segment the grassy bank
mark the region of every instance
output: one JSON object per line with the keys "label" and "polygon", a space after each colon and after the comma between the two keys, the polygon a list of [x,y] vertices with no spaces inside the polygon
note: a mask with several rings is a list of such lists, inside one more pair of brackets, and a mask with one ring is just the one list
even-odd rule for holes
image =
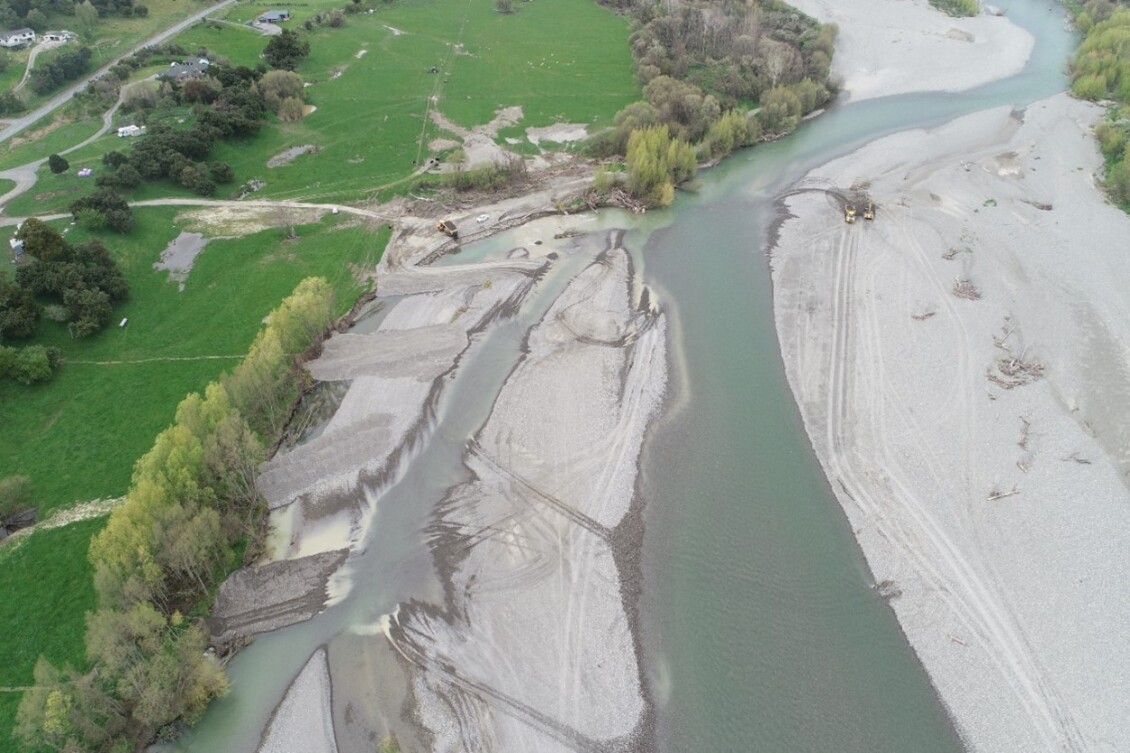
{"label": "grassy bank", "polygon": [[[5,431],[0,438],[0,477],[18,472],[31,476],[43,513],[87,499],[124,493],[134,461],[151,445],[154,436],[171,421],[175,405],[186,393],[199,390],[242,357],[265,316],[303,278],[317,274],[332,281],[344,308],[361,292],[348,266],[374,264],[387,241],[387,231],[372,233],[340,215],[297,228],[297,240],[284,240],[282,231],[274,228],[240,238],[211,241],[196,261],[183,291],[152,267],[169,241],[180,232],[174,225],[177,209],[156,208],[137,211],[137,227],[131,235],[103,237],[131,284],[131,299],[115,315],[130,318],[126,329],[111,328],[87,340],[72,341],[62,324],[45,322],[37,341],[60,346],[68,362],[52,382],[30,388],[11,382],[0,383],[0,403],[5,409]],[[80,231],[74,229],[67,238],[80,242]]]}
{"label": "grassy bank", "polygon": [[[69,664],[77,668],[86,667],[83,645],[84,613],[94,607],[92,569],[87,556],[90,538],[103,528],[105,517],[34,534],[19,544],[0,546],[0,635],[4,636],[4,661],[0,663],[0,687],[27,686],[32,680],[32,671],[39,655],[44,655],[57,664]],[[0,692],[0,753],[24,753],[11,735],[21,694],[13,692]]]}

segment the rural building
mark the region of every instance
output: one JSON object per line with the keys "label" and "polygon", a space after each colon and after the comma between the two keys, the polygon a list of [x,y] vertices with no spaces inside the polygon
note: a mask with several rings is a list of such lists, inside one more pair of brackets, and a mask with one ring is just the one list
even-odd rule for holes
{"label": "rural building", "polygon": [[288,10],[271,10],[263,13],[257,19],[257,23],[276,23],[289,20],[292,16]]}
{"label": "rural building", "polygon": [[13,237],[9,239],[9,243],[13,260],[18,263],[21,259],[24,253],[24,247],[25,249],[24,241]]}
{"label": "rural building", "polygon": [[77,38],[77,35],[72,32],[62,30],[57,31],[48,31],[43,33],[42,38],[44,42],[64,42],[71,41]]}
{"label": "rural building", "polygon": [[173,63],[166,69],[157,75],[158,80],[175,81],[179,81],[202,76],[206,73],[210,63],[207,59],[202,59],[180,63]]}
{"label": "rural building", "polygon": [[0,47],[11,48],[19,47],[34,43],[36,36],[34,31],[28,27],[16,30],[0,33]]}
{"label": "rural building", "polygon": [[119,137],[130,137],[135,136],[143,132],[144,128],[131,124],[117,129],[117,133]]}

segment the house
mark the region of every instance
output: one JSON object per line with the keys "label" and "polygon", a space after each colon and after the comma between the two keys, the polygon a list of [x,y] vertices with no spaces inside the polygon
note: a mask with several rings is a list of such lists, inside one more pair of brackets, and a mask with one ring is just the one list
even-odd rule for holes
{"label": "house", "polygon": [[71,41],[77,38],[77,35],[72,32],[64,30],[59,30],[57,31],[48,31],[43,33],[42,40],[46,42],[66,42]]}
{"label": "house", "polygon": [[17,263],[20,261],[24,253],[25,247],[24,241],[13,237],[9,239],[9,243],[13,260]]}
{"label": "house", "polygon": [[257,23],[277,23],[288,20],[292,17],[288,10],[271,10],[263,13],[257,19]]}
{"label": "house", "polygon": [[143,132],[144,128],[131,124],[117,129],[117,133],[119,137],[130,137],[135,136]]}
{"label": "house", "polygon": [[0,33],[0,47],[11,48],[21,47],[30,44],[34,43],[36,36],[35,32],[29,28],[24,28],[16,30]]}
{"label": "house", "polygon": [[191,78],[196,78],[202,76],[206,73],[210,63],[207,59],[202,59],[180,63],[177,62],[171,63],[169,67],[157,75],[158,80],[173,81],[182,81]]}

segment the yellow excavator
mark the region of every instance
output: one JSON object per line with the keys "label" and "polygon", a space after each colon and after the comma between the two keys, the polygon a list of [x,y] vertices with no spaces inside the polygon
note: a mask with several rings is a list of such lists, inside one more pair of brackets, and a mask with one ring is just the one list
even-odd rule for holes
{"label": "yellow excavator", "polygon": [[874,220],[875,216],[875,208],[873,202],[870,200],[868,200],[865,207],[863,211],[863,218],[866,220]]}

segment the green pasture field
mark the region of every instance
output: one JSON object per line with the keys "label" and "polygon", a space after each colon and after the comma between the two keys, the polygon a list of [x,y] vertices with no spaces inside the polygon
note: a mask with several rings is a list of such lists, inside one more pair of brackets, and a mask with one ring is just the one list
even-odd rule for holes
{"label": "green pasture field", "polygon": [[[259,137],[246,141],[217,144],[212,158],[230,162],[240,183],[255,177],[267,181],[262,197],[339,201],[364,198],[379,188],[406,178],[429,152],[426,144],[440,132],[426,117],[429,97],[436,96],[440,112],[466,128],[489,122],[500,107],[523,105],[522,128],[562,122],[586,122],[597,128],[609,124],[615,112],[640,96],[627,43],[628,23],[590,0],[543,0],[516,4],[517,14],[500,15],[491,0],[399,0],[369,13],[347,15],[343,28],[323,26],[307,33],[302,27],[303,18],[341,6],[335,2],[314,2],[292,9],[296,17],[284,25],[311,42],[311,55],[298,70],[312,85],[305,91],[315,111],[297,123],[272,122]],[[185,48],[205,47],[239,65],[255,66],[267,39],[227,24],[218,26],[198,25],[176,38]],[[323,151],[301,156],[282,168],[266,168],[267,159],[289,148],[306,144],[318,145]],[[238,6],[227,17],[234,19],[252,18],[269,5]]]}
{"label": "green pasture field", "polygon": [[53,174],[45,163],[37,171],[37,181],[34,187],[11,200],[4,208],[4,215],[11,217],[23,217],[38,214],[42,215],[66,212],[70,202],[88,193],[94,189],[93,177],[81,178],[77,176],[77,171],[87,164],[78,162],[68,156],[71,166],[67,172],[59,175]]}
{"label": "green pasture field", "polygon": [[[102,517],[51,530],[37,532],[20,542],[0,545],[0,633],[4,638],[4,661],[0,663],[0,687],[30,686],[38,656],[43,655],[58,666],[67,664],[80,669],[86,666],[84,651],[85,613],[94,607],[92,571],[87,555],[90,538],[102,528],[107,518]],[[0,753],[25,753],[11,735],[21,694],[17,692],[0,692]]]}
{"label": "green pasture field", "polygon": [[19,166],[45,158],[50,154],[59,152],[82,141],[97,132],[102,124],[101,117],[87,117],[79,115],[76,108],[67,107],[46,116],[15,137],[0,144],[0,170]]}
{"label": "green pasture field", "polygon": [[[238,362],[261,327],[262,320],[305,276],[325,276],[339,293],[339,308],[343,313],[363,290],[350,273],[350,265],[375,265],[389,237],[387,229],[374,232],[359,226],[347,215],[330,215],[320,222],[297,228],[297,240],[283,240],[283,230],[273,229],[234,239],[212,240],[196,260],[183,292],[162,272],[152,268],[169,241],[180,232],[173,222],[181,207],[136,209],[137,226],[129,236],[101,235],[130,280],[132,300],[115,310],[115,324],[87,340],[73,341],[62,324],[43,321],[35,342],[61,347],[67,362],[51,382],[29,388],[8,380],[0,382],[0,404],[5,430],[0,437],[0,477],[18,473],[30,476],[42,514],[86,500],[125,493],[134,462],[150,447],[156,434],[171,423],[176,406],[187,393],[198,391]],[[67,235],[72,242],[82,241],[82,231],[73,228]],[[117,320],[128,316],[129,326],[119,330]]]}

